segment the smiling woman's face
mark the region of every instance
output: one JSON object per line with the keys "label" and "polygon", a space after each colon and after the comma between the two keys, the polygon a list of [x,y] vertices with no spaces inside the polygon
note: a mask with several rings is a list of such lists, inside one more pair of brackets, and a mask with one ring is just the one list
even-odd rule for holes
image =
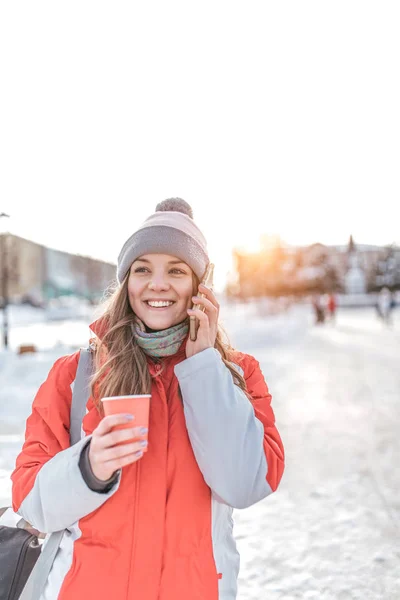
{"label": "smiling woman's face", "polygon": [[131,308],[140,320],[150,329],[159,331],[166,329],[183,321],[187,318],[187,309],[191,307],[193,292],[193,271],[188,265],[173,256],[162,254],[147,254],[138,258],[131,266],[128,284],[128,295]]}

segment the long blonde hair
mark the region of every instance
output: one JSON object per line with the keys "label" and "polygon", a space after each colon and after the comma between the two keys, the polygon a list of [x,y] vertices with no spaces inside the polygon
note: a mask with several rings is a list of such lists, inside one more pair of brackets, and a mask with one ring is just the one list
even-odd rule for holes
{"label": "long blonde hair", "polygon": [[[96,339],[95,348],[95,367],[91,382],[91,392],[96,406],[101,414],[103,413],[101,398],[111,396],[137,394],[146,394],[151,392],[152,378],[149,371],[146,354],[135,342],[131,327],[134,322],[135,316],[130,304],[128,294],[128,287],[129,271],[121,285],[115,289],[103,305],[103,313],[101,318],[104,325],[104,331],[101,337]],[[215,343],[215,347],[221,355],[223,361],[231,373],[235,384],[247,393],[245,380],[230,362],[234,351],[229,342],[226,334],[221,325],[219,324]],[[198,279],[193,273],[193,291],[197,290],[199,283]]]}

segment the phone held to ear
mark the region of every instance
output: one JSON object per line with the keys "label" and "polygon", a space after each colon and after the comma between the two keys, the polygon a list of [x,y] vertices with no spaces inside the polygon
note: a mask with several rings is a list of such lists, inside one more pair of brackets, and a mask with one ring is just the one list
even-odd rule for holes
{"label": "phone held to ear", "polygon": [[[201,283],[207,287],[212,289],[213,283],[214,267],[214,263],[209,263],[203,279]],[[190,341],[196,341],[197,337],[197,333],[199,325],[198,319],[194,316],[190,316]],[[201,310],[204,312],[205,308],[202,306],[194,304],[192,307],[192,310]],[[199,293],[198,296],[204,298],[206,294]]]}

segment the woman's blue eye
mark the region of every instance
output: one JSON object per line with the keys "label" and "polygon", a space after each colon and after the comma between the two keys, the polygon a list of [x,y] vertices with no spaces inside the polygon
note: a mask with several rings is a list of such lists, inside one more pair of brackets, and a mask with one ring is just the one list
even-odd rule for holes
{"label": "woman's blue eye", "polygon": [[171,272],[174,272],[180,274],[185,274],[185,272],[179,269],[172,269]]}
{"label": "woman's blue eye", "polygon": [[144,267],[139,267],[137,268],[136,268],[134,272],[137,273],[146,271],[146,268]]}

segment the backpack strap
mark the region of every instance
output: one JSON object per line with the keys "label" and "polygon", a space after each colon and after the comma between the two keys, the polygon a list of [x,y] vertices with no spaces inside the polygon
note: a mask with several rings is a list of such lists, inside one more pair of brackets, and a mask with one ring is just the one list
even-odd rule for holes
{"label": "backpack strap", "polygon": [[[93,357],[92,356],[92,348],[81,348],[79,359],[74,385],[71,405],[70,424],[70,444],[73,445],[81,439],[81,433],[82,421],[86,411],[86,405],[90,394],[89,385],[89,380],[92,370]],[[63,531],[55,532],[50,535],[33,569],[21,594],[18,600],[39,600],[46,584],[48,577],[63,536],[64,530]]]}
{"label": "backpack strap", "polygon": [[70,415],[70,446],[76,444],[81,438],[82,421],[86,413],[86,406],[90,393],[90,377],[92,373],[92,361],[93,363],[92,349],[89,347],[80,349],[80,354],[76,376],[74,384]]}

